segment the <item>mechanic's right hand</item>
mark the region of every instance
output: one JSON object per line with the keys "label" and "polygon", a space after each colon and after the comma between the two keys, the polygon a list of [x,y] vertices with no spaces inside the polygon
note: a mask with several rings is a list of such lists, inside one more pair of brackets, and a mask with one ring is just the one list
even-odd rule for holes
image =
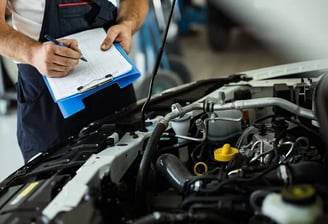
{"label": "mechanic's right hand", "polygon": [[40,45],[35,52],[33,60],[33,65],[37,68],[40,73],[49,77],[62,77],[67,76],[72,69],[79,63],[79,59],[81,58],[82,54],[78,47],[77,41],[70,39],[61,39],[60,42],[64,43],[67,47],[58,46],[51,42],[45,42]]}

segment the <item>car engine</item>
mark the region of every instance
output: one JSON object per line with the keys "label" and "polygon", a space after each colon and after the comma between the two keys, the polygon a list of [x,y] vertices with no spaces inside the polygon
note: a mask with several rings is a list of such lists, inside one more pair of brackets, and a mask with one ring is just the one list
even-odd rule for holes
{"label": "car engine", "polygon": [[[318,85],[325,76],[326,69],[316,69],[310,68],[291,72],[279,67],[283,74],[266,78],[256,74],[263,71],[246,72],[216,79],[201,80],[176,87],[155,95],[148,102],[144,99],[105,118],[93,122],[81,130],[79,134],[68,139],[48,152],[40,154],[4,180],[0,185],[0,223],[132,223],[139,224],[162,223],[243,223],[257,224],[286,223],[327,223],[327,213],[328,191],[326,139],[322,137],[327,130],[320,128],[324,118],[324,105],[318,105],[318,98],[324,99],[326,85]],[[272,68],[264,72],[273,74]],[[294,64],[295,68],[299,68],[300,64]]]}

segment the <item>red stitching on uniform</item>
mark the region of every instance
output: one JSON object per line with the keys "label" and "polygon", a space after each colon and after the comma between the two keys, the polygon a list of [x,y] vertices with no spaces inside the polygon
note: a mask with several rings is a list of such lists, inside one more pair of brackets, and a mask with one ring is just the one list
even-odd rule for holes
{"label": "red stitching on uniform", "polygon": [[93,2],[89,2],[85,1],[86,2],[82,2],[70,3],[66,3],[58,4],[59,7],[63,7],[76,6],[82,5],[93,4]]}

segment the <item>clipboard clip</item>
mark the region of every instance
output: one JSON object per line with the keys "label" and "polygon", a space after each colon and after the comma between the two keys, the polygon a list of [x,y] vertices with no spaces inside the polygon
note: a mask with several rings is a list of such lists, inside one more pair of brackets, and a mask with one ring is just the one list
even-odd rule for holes
{"label": "clipboard clip", "polygon": [[113,80],[113,76],[112,74],[108,74],[103,77],[96,79],[92,80],[88,83],[77,87],[77,91],[80,93],[83,93],[90,90],[98,87],[104,84],[112,81]]}

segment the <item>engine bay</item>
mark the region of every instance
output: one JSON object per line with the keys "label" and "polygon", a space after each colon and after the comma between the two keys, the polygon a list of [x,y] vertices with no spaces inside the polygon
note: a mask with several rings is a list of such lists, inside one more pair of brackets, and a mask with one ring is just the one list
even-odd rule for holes
{"label": "engine bay", "polygon": [[138,224],[163,223],[326,223],[328,198],[327,157],[326,141],[322,136],[316,102],[318,84],[325,75],[325,69],[311,70],[262,79],[246,73],[236,74],[224,78],[201,80],[171,89],[152,97],[147,108],[143,108],[145,99],[101,120],[91,123],[80,131],[79,136],[74,136],[48,152],[37,156],[0,183],[0,223],[134,223]]}

